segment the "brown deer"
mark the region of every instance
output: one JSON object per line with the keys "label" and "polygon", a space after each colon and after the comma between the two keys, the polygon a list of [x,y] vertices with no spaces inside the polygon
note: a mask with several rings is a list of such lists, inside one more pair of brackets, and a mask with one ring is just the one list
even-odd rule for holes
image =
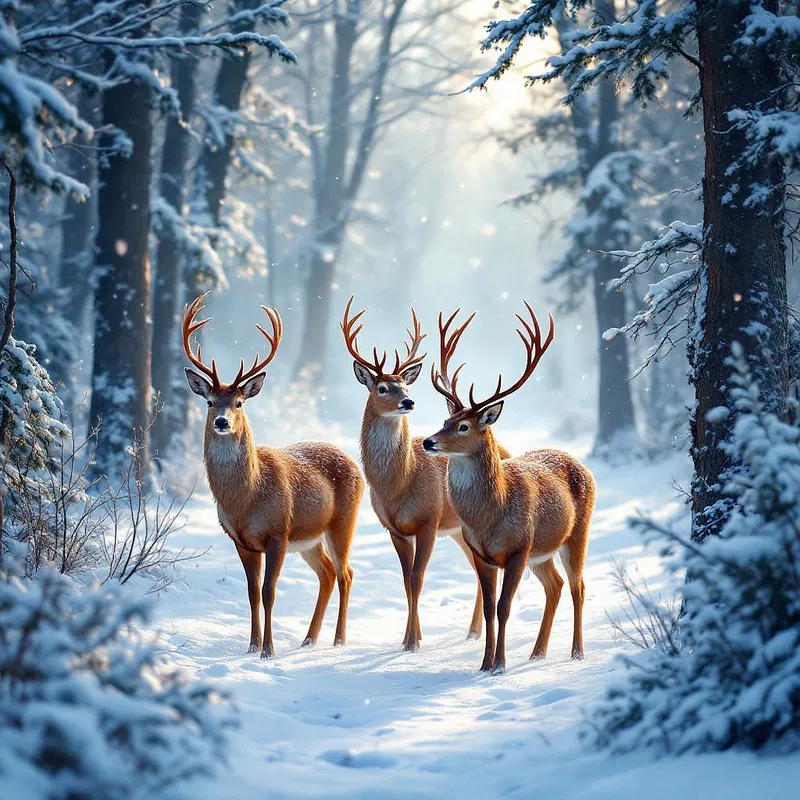
{"label": "brown deer", "polygon": [[[365,312],[350,316],[353,300],[352,296],[346,307],[341,326],[347,348],[352,357],[355,376],[369,391],[362,422],[360,442],[362,462],[370,490],[372,506],[381,523],[389,532],[400,561],[408,604],[407,624],[403,640],[404,650],[418,650],[421,639],[418,606],[426,569],[438,534],[452,537],[463,551],[474,568],[474,559],[462,536],[461,525],[447,494],[447,463],[430,457],[423,450],[421,437],[411,438],[407,416],[414,409],[414,401],[409,397],[408,388],[419,377],[424,357],[416,355],[424,338],[416,313],[412,307],[412,330],[406,329],[411,341],[405,344],[406,354],[402,360],[396,349],[393,370],[385,370],[387,353],[379,357],[375,348],[371,362],[360,355],[357,338],[364,324],[358,324]],[[467,638],[479,638],[481,633],[481,593],[479,584],[472,619]]]}
{"label": "brown deer", "polygon": [[[191,390],[207,400],[204,446],[204,459],[208,482],[216,502],[220,524],[235,545],[246,574],[251,615],[250,653],[260,649],[262,659],[274,655],[272,615],[278,577],[287,552],[298,552],[320,579],[317,602],[303,646],[316,643],[335,582],[339,589],[339,606],[334,645],[345,645],[347,613],[352,574],[348,559],[364,484],[357,464],[340,449],[322,442],[298,443],[282,449],[255,445],[244,409],[245,402],[260,393],[266,376],[264,368],[273,360],[282,336],[282,323],[277,311],[261,306],[271,323],[271,334],[256,326],[269,342],[269,353],[261,360],[257,354],[251,368],[245,372],[243,359],[233,383],[221,383],[213,359],[209,368],[203,361],[200,346],[193,352],[190,337],[208,323],[210,318],[196,321],[208,292],[183,309],[182,338],[186,356],[202,375],[186,367],[186,376]],[[263,640],[259,620],[261,599],[265,610]],[[263,562],[267,565],[262,587]]]}
{"label": "brown deer", "polygon": [[[482,671],[502,672],[505,668],[505,633],[512,600],[527,564],[545,587],[546,603],[539,633],[530,658],[544,658],[564,581],[553,564],[557,552],[567,573],[573,601],[574,615],[572,659],[583,659],[582,616],[585,588],[582,575],[595,496],[595,481],[587,468],[567,453],[550,449],[532,450],[516,458],[503,460],[491,428],[501,414],[504,399],[524,385],[554,338],[554,323],[551,315],[548,336],[543,342],[539,324],[530,306],[525,302],[532,325],[517,314],[523,328],[517,331],[526,348],[526,365],[520,380],[503,390],[501,375],[492,397],[476,403],[473,384],[469,391],[469,408],[457,397],[458,369],[449,377],[449,363],[471,318],[449,335],[449,327],[458,311],[443,325],[439,316],[441,352],[439,371],[432,368],[431,377],[435,389],[446,398],[450,415],[441,430],[424,441],[425,451],[449,458],[449,491],[455,509],[462,522],[465,541],[476,557],[475,562],[482,589],[486,636]],[[498,567],[505,571],[500,598],[496,604],[496,580]],[[496,610],[499,626],[496,644],[494,626]]]}

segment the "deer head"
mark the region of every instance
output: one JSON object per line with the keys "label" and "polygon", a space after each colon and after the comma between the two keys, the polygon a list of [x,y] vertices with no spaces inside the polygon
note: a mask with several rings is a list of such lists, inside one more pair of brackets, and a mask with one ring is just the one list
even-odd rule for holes
{"label": "deer head", "polygon": [[385,351],[379,359],[376,347],[373,349],[373,357],[371,361],[362,357],[358,349],[357,338],[364,324],[357,324],[367,310],[363,310],[351,318],[350,311],[355,296],[351,296],[346,307],[343,319],[340,324],[348,350],[354,359],[353,368],[357,380],[369,390],[370,394],[368,402],[379,416],[386,417],[404,416],[414,409],[414,402],[408,394],[408,388],[420,375],[425,354],[417,356],[418,349],[426,334],[422,334],[419,321],[412,307],[412,329],[406,328],[410,341],[405,343],[406,353],[403,360],[395,349],[395,363],[392,371],[385,370],[387,355]]}
{"label": "deer head", "polygon": [[517,313],[516,317],[523,327],[516,329],[526,349],[526,363],[521,377],[511,386],[506,389],[502,389],[502,374],[498,378],[495,392],[485,400],[475,401],[473,383],[469,390],[469,406],[460,401],[457,391],[459,374],[464,365],[459,366],[450,377],[449,371],[450,363],[461,337],[473,318],[474,314],[450,334],[450,327],[461,309],[456,310],[443,324],[443,315],[439,313],[440,362],[438,371],[432,366],[431,377],[434,388],[445,397],[450,415],[441,429],[423,442],[424,449],[431,454],[447,456],[467,456],[477,453],[485,444],[489,429],[498,419],[503,409],[504,399],[517,390],[530,378],[544,353],[552,342],[554,335],[554,319],[549,314],[549,333],[543,342],[539,322],[529,304],[524,302],[531,319],[530,323]]}
{"label": "deer head", "polygon": [[240,360],[239,370],[233,381],[228,384],[220,382],[215,361],[211,361],[210,367],[203,362],[200,344],[194,352],[189,338],[211,321],[210,317],[199,321],[195,319],[204,308],[203,302],[209,293],[207,292],[184,307],[182,322],[182,338],[184,350],[189,360],[200,372],[185,368],[188,383],[192,391],[206,400],[208,408],[206,426],[207,430],[218,436],[239,436],[244,426],[244,402],[257,395],[262,389],[266,375],[264,369],[274,358],[282,336],[282,323],[278,311],[262,306],[271,324],[271,334],[259,325],[255,326],[268,341],[270,348],[266,358],[260,359],[256,354],[252,366],[245,372],[244,359]]}

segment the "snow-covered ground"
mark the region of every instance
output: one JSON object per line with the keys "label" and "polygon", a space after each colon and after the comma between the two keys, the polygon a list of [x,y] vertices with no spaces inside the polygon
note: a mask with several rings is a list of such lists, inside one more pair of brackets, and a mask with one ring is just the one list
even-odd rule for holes
{"label": "snow-covered ground", "polygon": [[[298,555],[289,555],[280,581],[274,619],[277,656],[269,662],[247,654],[249,619],[244,576],[232,544],[219,530],[212,500],[206,489],[198,490],[188,509],[191,518],[175,544],[211,550],[184,570],[184,580],[160,596],[157,621],[176,649],[176,659],[194,674],[214,681],[231,693],[241,712],[241,727],[234,732],[228,761],[213,781],[198,781],[194,796],[224,800],[295,797],[400,798],[492,798],[496,797],[609,798],[792,798],[800,796],[800,758],[766,760],[736,753],[655,762],[643,756],[619,758],[584,751],[578,738],[588,708],[600,697],[616,656],[629,647],[615,638],[607,617],[625,603],[613,580],[612,559],[623,560],[657,591],[672,594],[655,554],[645,552],[625,522],[637,509],[666,520],[682,509],[669,482],[688,483],[688,459],[677,454],[659,463],[613,468],[586,461],[595,471],[599,490],[586,571],[585,662],[569,660],[572,608],[568,591],[563,592],[546,661],[528,661],[541,617],[544,595],[537,580],[528,574],[520,587],[509,624],[506,675],[479,674],[483,643],[464,640],[474,599],[475,579],[460,550],[449,540],[440,540],[428,571],[421,606],[423,646],[417,654],[399,650],[406,619],[406,602],[395,551],[365,500],[351,557],[355,576],[350,605],[347,648],[332,648],[338,595],[334,593],[318,647],[299,649],[316,599],[317,579]],[[516,436],[503,432],[503,441],[517,453],[542,441],[531,431]]]}

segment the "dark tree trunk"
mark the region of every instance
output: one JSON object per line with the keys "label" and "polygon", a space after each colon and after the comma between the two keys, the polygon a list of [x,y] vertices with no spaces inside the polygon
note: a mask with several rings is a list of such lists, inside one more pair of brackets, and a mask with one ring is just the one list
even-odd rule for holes
{"label": "dark tree trunk", "polygon": [[349,144],[351,106],[352,102],[351,64],[356,38],[357,14],[339,14],[335,20],[335,49],[330,94],[325,154],[322,163],[322,175],[315,185],[314,237],[308,257],[309,274],[305,297],[304,335],[296,369],[297,376],[305,369],[312,369],[321,381],[325,358],[326,336],[330,315],[330,294],[335,272],[336,260],[342,241],[344,226],[347,156]]}
{"label": "dark tree trunk", "polygon": [[[102,102],[102,120],[105,127],[121,129],[131,139],[132,153],[110,155],[101,163],[99,171],[98,226],[95,263],[97,286],[95,301],[95,336],[90,425],[101,423],[95,469],[98,474],[113,474],[127,462],[126,449],[134,436],[142,442],[142,467],[147,468],[147,429],[151,413],[150,368],[150,283],[148,250],[152,128],[151,121],[151,90],[143,83],[132,80],[106,91]],[[100,139],[100,148],[112,148],[113,136],[105,132]]]}
{"label": "dark tree trunk", "polygon": [[[627,321],[624,293],[608,290],[610,282],[619,276],[619,262],[603,253],[626,246],[615,227],[621,218],[620,210],[603,210],[604,195],[599,193],[586,201],[586,213],[604,216],[603,226],[597,229],[591,248],[595,253],[595,267],[592,274],[593,297],[596,315],[598,354],[598,422],[593,452],[599,455],[606,454],[610,446],[623,435],[635,438],[635,420],[629,370],[629,343],[622,335],[606,341],[602,334],[610,328],[621,328]],[[619,104],[613,80],[604,80],[598,86],[595,110],[585,97],[579,97],[571,107],[571,120],[585,184],[591,173],[603,159],[618,150]],[[610,24],[615,18],[614,0],[598,0],[596,6],[599,17]],[[571,22],[562,19],[557,25],[560,38],[569,36]]]}
{"label": "dark tree trunk", "polygon": [[[728,454],[719,446],[729,438],[737,415],[730,394],[731,366],[727,363],[734,340],[742,345],[767,410],[783,415],[787,386],[787,325],[786,282],[782,228],[782,202],[783,166],[777,159],[744,164],[742,157],[746,144],[742,132],[731,128],[728,113],[735,108],[763,108],[772,101],[780,82],[777,62],[759,49],[738,50],[734,44],[741,32],[743,19],[751,13],[751,4],[745,0],[699,0],[697,28],[705,144],[703,269],[705,280],[699,323],[701,334],[689,347],[697,402],[692,422],[694,474],[693,487],[693,538],[697,540],[719,533],[731,509],[723,491],[726,476],[734,467]],[[753,185],[775,187],[765,205],[747,207],[745,201]],[[721,406],[731,411],[723,422],[708,423],[707,413]],[[764,9],[777,14],[777,0],[765,0]],[[738,161],[741,165],[734,172],[730,169]]]}
{"label": "dark tree trunk", "polygon": [[[59,270],[59,284],[64,292],[64,315],[74,325],[79,341],[78,351],[88,350],[90,334],[88,320],[92,297],[91,267],[92,263],[92,246],[96,229],[97,211],[97,194],[96,190],[97,162],[94,153],[75,148],[69,152],[67,171],[88,186],[91,191],[90,197],[84,201],[78,201],[70,195],[65,198],[61,227],[62,239]],[[78,110],[81,117],[95,125],[98,118],[99,95],[90,95],[81,90],[78,99]],[[50,365],[51,376],[69,389],[75,377],[76,365],[72,363],[54,364]]]}
{"label": "dark tree trunk", "polygon": [[[175,424],[175,414],[172,405],[173,385],[176,377],[178,332],[182,279],[182,265],[180,247],[173,232],[168,228],[163,231],[158,243],[153,300],[152,359],[152,381],[160,411],[153,424],[151,442],[153,454],[157,456],[166,453]],[[186,125],[192,118],[196,96],[195,76],[197,61],[190,56],[174,59],[172,66],[172,84],[178,95],[182,118],[170,117],[167,122],[163,149],[159,192],[164,200],[182,217],[186,193],[186,176],[191,140]],[[185,34],[197,29],[202,15],[202,7],[198,5],[184,5],[181,12],[180,31]]]}

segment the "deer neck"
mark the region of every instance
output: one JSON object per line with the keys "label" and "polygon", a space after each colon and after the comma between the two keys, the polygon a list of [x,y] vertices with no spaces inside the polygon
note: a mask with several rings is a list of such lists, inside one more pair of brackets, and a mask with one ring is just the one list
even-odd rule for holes
{"label": "deer neck", "polygon": [[408,421],[405,416],[391,417],[384,417],[375,412],[368,403],[363,416],[360,442],[362,461],[367,479],[371,487],[383,493],[402,493],[410,479],[415,465],[415,459]]}
{"label": "deer neck", "polygon": [[451,457],[448,460],[448,481],[451,498],[457,514],[472,530],[482,530],[490,527],[502,516],[507,497],[507,483],[502,467],[499,449],[491,431],[488,430],[480,448],[475,454]]}
{"label": "deer neck", "polygon": [[234,517],[250,506],[256,493],[259,477],[259,460],[249,424],[245,418],[240,432],[226,436],[219,436],[213,432],[213,424],[210,419],[206,425],[204,447],[204,459],[209,486],[215,499],[227,514]]}

